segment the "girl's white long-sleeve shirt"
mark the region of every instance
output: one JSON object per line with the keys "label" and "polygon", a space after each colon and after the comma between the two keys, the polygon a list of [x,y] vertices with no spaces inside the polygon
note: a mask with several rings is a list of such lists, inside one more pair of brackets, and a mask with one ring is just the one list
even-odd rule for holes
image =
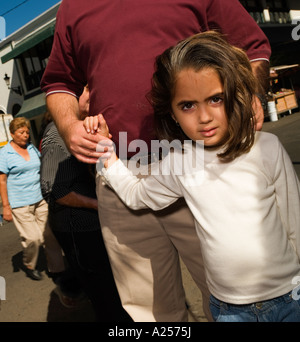
{"label": "girl's white long-sleeve shirt", "polygon": [[[197,156],[197,169],[188,168],[181,175],[178,171],[178,161],[182,160],[182,151],[174,151],[153,168],[151,174],[144,178],[138,178],[119,160],[107,169],[103,168],[101,172],[107,183],[114,189],[125,204],[134,210],[149,207],[154,210],[160,210],[174,202],[180,197],[184,197],[195,219],[195,225],[200,242],[206,269],[207,284],[212,294],[222,301],[235,304],[246,304],[274,298],[295,289],[295,277],[300,275],[300,189],[299,182],[290,158],[276,136],[269,133],[257,132],[254,145],[249,153],[243,155],[228,163],[221,163],[217,156],[220,151],[206,149]],[[195,153],[196,147],[192,146],[189,152]],[[167,172],[156,172],[159,170],[171,170]]]}

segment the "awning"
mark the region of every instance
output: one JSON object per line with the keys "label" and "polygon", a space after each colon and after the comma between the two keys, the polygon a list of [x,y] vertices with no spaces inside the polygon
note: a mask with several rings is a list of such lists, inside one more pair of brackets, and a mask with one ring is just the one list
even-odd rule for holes
{"label": "awning", "polygon": [[3,63],[5,63],[10,60],[17,57],[24,52],[28,50],[54,34],[55,26],[55,21],[49,24],[31,35],[27,37],[14,46],[13,50],[12,50],[5,55],[1,57],[2,64]]}
{"label": "awning", "polygon": [[294,64],[292,65],[283,65],[270,67],[270,77],[275,78],[279,76],[279,74],[282,76],[284,76],[284,74],[288,75],[294,73],[294,72],[299,70],[300,64]]}
{"label": "awning", "polygon": [[271,69],[275,70],[276,71],[284,70],[294,68],[298,68],[299,66],[299,64],[294,64],[292,65],[284,65],[271,67]]}
{"label": "awning", "polygon": [[33,118],[46,112],[46,104],[45,95],[46,94],[42,93],[25,100],[24,101],[20,110],[15,117],[25,117],[28,119],[33,119]]}

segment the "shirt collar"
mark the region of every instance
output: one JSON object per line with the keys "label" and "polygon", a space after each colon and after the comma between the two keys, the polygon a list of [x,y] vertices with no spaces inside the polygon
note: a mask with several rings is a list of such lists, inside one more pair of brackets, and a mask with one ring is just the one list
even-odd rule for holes
{"label": "shirt collar", "polygon": [[[9,150],[6,152],[11,153],[17,153],[11,145],[11,141],[13,140],[11,140],[7,143],[8,147],[7,149]],[[30,143],[28,144],[27,145],[27,149],[28,151],[32,149],[33,147],[34,146]]]}

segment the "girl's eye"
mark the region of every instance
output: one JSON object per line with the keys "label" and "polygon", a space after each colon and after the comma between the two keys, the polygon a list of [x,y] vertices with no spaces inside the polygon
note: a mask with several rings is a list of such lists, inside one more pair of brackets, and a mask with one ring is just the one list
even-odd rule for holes
{"label": "girl's eye", "polygon": [[219,96],[215,96],[210,99],[210,103],[215,104],[219,104],[223,102],[223,98]]}
{"label": "girl's eye", "polygon": [[188,110],[192,109],[194,106],[195,105],[191,102],[186,102],[188,103],[184,103],[181,108],[181,109],[185,111]]}

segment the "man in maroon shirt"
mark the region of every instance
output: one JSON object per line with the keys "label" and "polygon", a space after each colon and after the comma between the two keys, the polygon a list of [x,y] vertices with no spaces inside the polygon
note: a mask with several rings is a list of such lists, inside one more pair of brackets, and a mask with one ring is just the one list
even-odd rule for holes
{"label": "man in maroon shirt", "polygon": [[[63,0],[58,13],[53,48],[42,82],[42,88],[47,94],[47,105],[62,136],[71,152],[82,162],[95,163],[102,153],[95,151],[99,136],[87,134],[78,118],[78,98],[87,82],[90,88],[90,114],[103,113],[121,157],[130,157],[138,147],[144,147],[138,153],[150,153],[150,141],[156,138],[153,133],[152,109],[145,96],[150,89],[155,57],[180,40],[199,32],[215,29],[226,35],[231,43],[245,49],[252,64],[253,70],[260,82],[257,93],[263,93],[268,82],[270,47],[267,38],[237,0],[132,0],[128,1],[94,0]],[[178,252],[185,263],[203,294],[205,313],[209,316],[207,309],[208,292],[206,288],[201,252],[197,240],[192,217],[183,201],[179,201],[166,210],[156,213],[149,211],[131,212],[119,201],[117,196],[98,179],[97,186],[100,218],[103,234],[123,306],[135,321],[185,321],[187,317],[184,292],[181,279]],[[258,107],[258,129],[262,124],[263,118],[262,111]],[[138,139],[143,140],[146,144],[138,146]]]}

